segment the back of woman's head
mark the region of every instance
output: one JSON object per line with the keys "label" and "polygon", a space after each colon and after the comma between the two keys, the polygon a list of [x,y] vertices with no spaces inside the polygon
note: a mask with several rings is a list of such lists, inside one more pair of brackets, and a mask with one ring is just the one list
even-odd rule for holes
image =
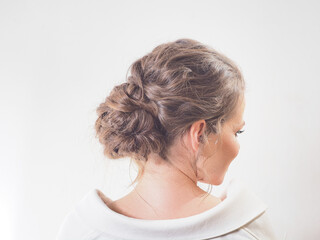
{"label": "back of woman's head", "polygon": [[150,153],[157,153],[164,161],[168,161],[167,154],[174,140],[183,136],[194,122],[203,119],[207,122],[203,140],[211,133],[220,134],[223,123],[232,117],[236,110],[237,103],[244,96],[245,84],[242,75],[237,66],[227,57],[213,49],[194,40],[188,39],[179,39],[179,40],[159,45],[151,52],[134,62],[130,67],[131,73],[127,78],[126,82],[114,87],[110,94],[97,109],[98,118],[95,124],[96,135],[104,147],[104,154],[108,157],[113,159],[128,157],[135,160],[139,167],[139,178],[143,171],[143,166]]}

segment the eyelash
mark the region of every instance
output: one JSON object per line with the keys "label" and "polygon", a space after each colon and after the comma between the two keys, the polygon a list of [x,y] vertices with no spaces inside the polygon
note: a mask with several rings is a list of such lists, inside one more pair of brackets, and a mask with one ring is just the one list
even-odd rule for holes
{"label": "eyelash", "polygon": [[237,137],[239,133],[240,134],[244,132],[244,130],[242,130],[238,131],[235,135],[235,137]]}

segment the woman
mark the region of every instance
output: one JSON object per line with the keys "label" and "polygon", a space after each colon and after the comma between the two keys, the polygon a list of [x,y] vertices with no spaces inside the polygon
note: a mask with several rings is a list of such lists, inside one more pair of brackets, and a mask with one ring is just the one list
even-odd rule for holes
{"label": "woman", "polygon": [[198,181],[214,185],[220,185],[232,160],[237,156],[240,147],[237,137],[244,125],[243,114],[245,106],[245,84],[242,74],[234,63],[225,56],[211,48],[191,39],[181,39],[155,47],[153,51],[133,63],[130,75],[125,83],[115,86],[105,101],[97,108],[98,118],[95,124],[97,136],[104,147],[104,154],[111,159],[130,157],[140,167],[137,177],[133,183],[137,183],[132,192],[114,202],[97,189],[90,191],[66,217],[58,235],[58,239],[190,239],[275,239],[266,211],[267,207],[258,197],[237,180],[232,180],[221,197],[214,196],[197,186]]}

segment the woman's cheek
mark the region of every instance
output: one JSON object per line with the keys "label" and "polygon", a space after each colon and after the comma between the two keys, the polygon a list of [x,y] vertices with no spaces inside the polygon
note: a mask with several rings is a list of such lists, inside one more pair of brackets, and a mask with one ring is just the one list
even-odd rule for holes
{"label": "woman's cheek", "polygon": [[226,147],[227,148],[226,151],[228,153],[228,157],[232,160],[238,155],[240,147],[240,145],[236,137],[234,135],[232,138],[231,136],[227,142]]}
{"label": "woman's cheek", "polygon": [[234,159],[238,154],[240,149],[240,145],[237,138],[235,139],[234,150]]}

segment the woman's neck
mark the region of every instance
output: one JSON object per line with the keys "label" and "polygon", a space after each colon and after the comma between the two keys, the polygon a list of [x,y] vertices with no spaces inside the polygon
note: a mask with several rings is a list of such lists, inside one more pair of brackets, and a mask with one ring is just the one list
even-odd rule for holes
{"label": "woman's neck", "polygon": [[[121,212],[131,216],[136,215],[138,211],[141,217],[141,218],[158,219],[166,219],[190,216],[209,209],[218,204],[221,200],[211,195],[207,195],[205,191],[198,187],[196,177],[192,168],[186,162],[183,167],[179,166],[175,167],[163,161],[158,161],[155,159],[149,159],[145,166],[144,173],[142,177],[132,192],[123,198],[117,201],[118,206],[131,206],[125,209],[123,207]],[[207,198],[203,199],[206,194]]]}

